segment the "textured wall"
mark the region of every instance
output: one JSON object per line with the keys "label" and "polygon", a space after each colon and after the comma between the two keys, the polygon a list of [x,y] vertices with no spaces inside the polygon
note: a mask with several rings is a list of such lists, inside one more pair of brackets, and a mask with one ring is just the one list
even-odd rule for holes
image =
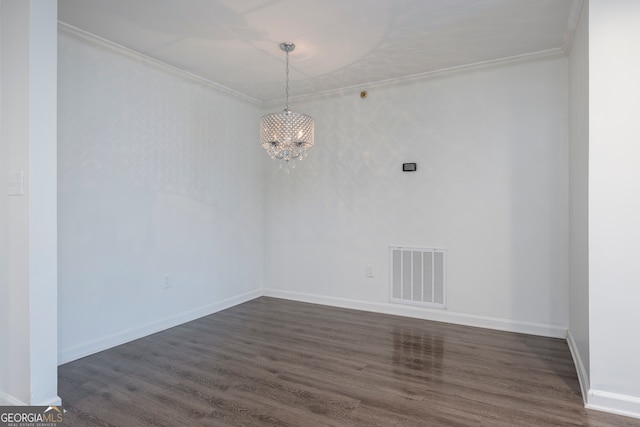
{"label": "textured wall", "polygon": [[[259,113],[258,107],[111,51],[61,35],[59,53],[59,230],[60,236],[59,345],[62,358],[67,360],[87,351],[166,326],[180,318],[213,309],[220,303],[261,289],[263,244],[261,162],[263,153],[256,149]],[[170,275],[171,288],[164,291],[165,275]]]}
{"label": "textured wall", "polygon": [[[567,121],[567,61],[561,58],[372,89],[364,101],[353,91],[292,104],[293,108],[316,117],[316,146],[309,157],[287,174],[256,147],[259,108],[122,55],[64,36],[60,37],[59,120],[59,326],[61,359],[66,360],[203,313],[222,301],[259,293],[264,279],[267,290],[277,290],[284,296],[307,295],[386,304],[388,244],[449,247],[449,311],[476,319],[499,319],[498,328],[516,324],[554,327],[559,331],[567,327]],[[401,173],[401,162],[417,161],[417,173]],[[374,278],[364,278],[365,265],[373,266]],[[170,275],[171,288],[163,291],[165,275]],[[281,110],[280,104],[261,111]]]}
{"label": "textured wall", "polygon": [[[449,251],[449,313],[503,320],[501,328],[514,323],[558,326],[558,334],[567,326],[568,270],[568,137],[567,60],[562,58],[453,75],[424,81],[371,89],[366,100],[353,91],[290,104],[293,110],[311,114],[316,120],[316,145],[308,157],[288,174],[269,162],[264,168],[269,185],[266,206],[266,288],[277,295],[322,301],[326,297],[346,304],[365,301],[382,307],[388,299],[388,244],[447,247]],[[401,173],[402,162],[418,162],[417,173]],[[365,264],[373,266],[374,278],[364,278]]]}

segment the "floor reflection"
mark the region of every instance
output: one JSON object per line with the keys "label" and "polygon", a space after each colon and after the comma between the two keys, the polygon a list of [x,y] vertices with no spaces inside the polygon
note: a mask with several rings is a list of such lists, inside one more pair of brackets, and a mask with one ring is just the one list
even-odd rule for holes
{"label": "floor reflection", "polygon": [[430,374],[439,376],[442,372],[443,359],[445,352],[444,338],[440,334],[429,331],[423,331],[398,327],[394,327],[392,332],[393,338],[393,347],[392,364],[394,369],[394,373],[407,375],[407,370],[427,372]]}

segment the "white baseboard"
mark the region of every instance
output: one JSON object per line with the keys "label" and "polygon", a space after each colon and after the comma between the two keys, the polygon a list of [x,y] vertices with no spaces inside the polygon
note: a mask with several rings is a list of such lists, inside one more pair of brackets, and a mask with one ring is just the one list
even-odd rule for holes
{"label": "white baseboard", "polygon": [[584,402],[586,408],[635,418],[640,418],[640,398],[608,392],[598,390],[590,389],[590,381],[584,364],[571,331],[567,332],[567,341],[576,369]]}
{"label": "white baseboard", "polygon": [[262,295],[278,298],[332,306],[381,313],[463,325],[512,332],[566,339],[567,328],[559,326],[472,315],[443,310],[386,303],[380,303],[294,292],[272,289],[265,289]]}
{"label": "white baseboard", "polygon": [[55,396],[42,402],[32,403],[34,404],[30,405],[16,398],[5,393],[0,391],[0,406],[61,406],[62,404],[61,398],[59,396]]}
{"label": "white baseboard", "polygon": [[587,404],[587,400],[589,387],[589,378],[581,356],[576,343],[570,330],[569,330],[567,334],[567,340],[568,346],[574,362],[584,403]]}
{"label": "white baseboard", "polygon": [[59,396],[55,396],[51,398],[41,402],[34,403],[33,406],[61,406],[62,404],[61,398]]}
{"label": "white baseboard", "polygon": [[254,299],[262,295],[262,290],[261,289],[236,296],[214,303],[183,313],[137,327],[99,338],[74,346],[60,349],[58,353],[58,364],[61,365],[78,359],[128,342],[197,319]]}
{"label": "white baseboard", "polygon": [[587,395],[587,401],[586,408],[625,416],[640,419],[640,398],[631,396],[591,389]]}
{"label": "white baseboard", "polygon": [[16,398],[1,391],[0,392],[0,406],[27,406],[27,404]]}

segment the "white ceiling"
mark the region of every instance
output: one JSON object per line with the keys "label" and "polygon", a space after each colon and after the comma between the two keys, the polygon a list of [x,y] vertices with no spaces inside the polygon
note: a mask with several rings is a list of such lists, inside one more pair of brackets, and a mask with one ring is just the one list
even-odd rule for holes
{"label": "white ceiling", "polygon": [[291,95],[297,96],[368,84],[494,60],[549,51],[558,53],[570,43],[582,0],[58,0],[60,21],[91,33],[264,102],[282,99],[284,95],[285,55],[278,47],[281,41],[293,41],[297,47],[290,55]]}

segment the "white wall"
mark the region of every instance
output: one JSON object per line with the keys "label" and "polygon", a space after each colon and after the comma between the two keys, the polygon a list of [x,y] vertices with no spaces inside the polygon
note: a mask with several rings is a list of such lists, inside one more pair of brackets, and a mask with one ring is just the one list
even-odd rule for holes
{"label": "white wall", "polygon": [[640,124],[640,57],[636,54],[640,43],[640,2],[629,0],[590,0],[589,5],[589,289],[590,392],[588,399],[589,407],[600,407],[640,417],[640,342],[638,335],[640,320],[640,264],[637,259],[640,252]]}
{"label": "white wall", "polygon": [[[1,180],[0,208],[0,404],[50,405],[60,403],[57,393],[57,356],[55,351],[57,338],[57,301],[56,140],[57,2],[44,0],[2,0],[0,18],[1,39],[0,172]],[[24,172],[24,195],[7,196],[7,178],[9,172]]]}
{"label": "white wall", "polygon": [[[262,156],[257,143],[259,107],[148,64],[142,60],[62,34],[59,52],[59,269],[59,341],[60,363],[202,316],[261,294],[263,268],[263,243]],[[171,288],[164,291],[165,275],[170,275]]]}
{"label": "white wall", "polygon": [[[291,103],[293,110],[311,114],[316,120],[316,145],[308,157],[288,175],[267,159],[265,173],[267,182],[266,215],[265,285],[270,295],[546,335],[564,336],[568,323],[568,69],[565,57],[459,74],[393,86],[370,88],[368,97],[362,100],[358,90]],[[448,311],[406,308],[388,304],[388,248],[390,244],[448,247],[449,251]],[[418,162],[418,172],[401,173],[402,162]],[[364,278],[365,264],[373,266],[374,278]],[[267,108],[277,112],[279,105]]]}
{"label": "white wall", "polygon": [[585,4],[581,13],[569,58],[570,118],[569,160],[570,178],[570,284],[568,341],[574,358],[584,397],[586,398],[589,385],[589,303],[588,198],[589,126],[589,100],[588,11],[588,5]]}

